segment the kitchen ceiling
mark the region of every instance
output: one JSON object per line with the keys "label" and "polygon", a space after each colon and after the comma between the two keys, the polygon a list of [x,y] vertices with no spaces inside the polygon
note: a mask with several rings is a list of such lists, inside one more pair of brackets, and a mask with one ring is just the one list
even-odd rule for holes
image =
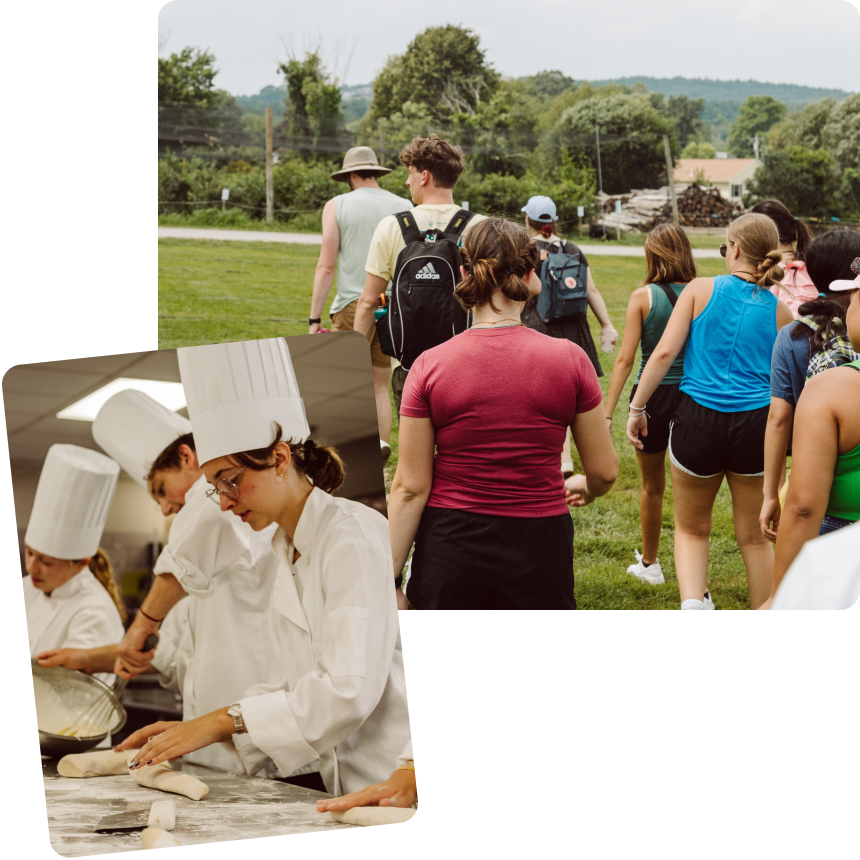
{"label": "kitchen ceiling", "polygon": [[[180,382],[175,349],[14,366],[5,374],[2,385],[12,471],[20,473],[31,471],[38,473],[51,444],[68,443],[100,451],[92,438],[90,422],[55,418],[59,411],[119,377]],[[339,445],[378,434],[369,350],[366,338],[359,334],[351,332],[325,335],[310,335],[286,338],[313,436],[317,443]]]}

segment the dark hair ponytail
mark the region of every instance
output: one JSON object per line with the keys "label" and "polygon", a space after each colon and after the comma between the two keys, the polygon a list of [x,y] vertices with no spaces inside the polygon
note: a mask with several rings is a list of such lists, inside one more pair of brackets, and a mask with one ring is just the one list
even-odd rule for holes
{"label": "dark hair ponytail", "polygon": [[313,440],[297,443],[292,443],[282,439],[283,429],[279,423],[273,421],[275,429],[274,441],[268,447],[232,454],[233,459],[245,467],[259,472],[272,466],[270,460],[275,448],[279,442],[284,441],[290,449],[293,465],[298,473],[309,478],[314,486],[330,494],[336,491],[343,483],[345,476],[345,468],[342,460],[333,446],[318,446]]}
{"label": "dark hair ponytail", "polygon": [[773,220],[777,227],[780,244],[795,244],[795,257],[800,260],[805,260],[806,251],[811,241],[810,233],[806,225],[798,218],[794,217],[787,207],[781,201],[774,199],[768,199],[759,202],[752,208],[751,212],[765,215]]}
{"label": "dark hair ponytail", "polygon": [[837,280],[852,280],[855,275],[851,268],[852,261],[860,255],[860,232],[846,228],[838,228],[822,234],[814,239],[808,247],[806,260],[807,272],[818,290],[822,295],[803,304],[798,310],[802,316],[812,316],[817,329],[804,325],[794,326],[791,332],[792,339],[808,338],[812,352],[818,351],[833,333],[842,333],[845,329],[845,317],[850,300],[850,293],[830,292],[830,284]]}
{"label": "dark hair ponytail", "polygon": [[499,311],[492,301],[493,292],[499,291],[506,297],[515,302],[525,302],[533,294],[524,277],[535,268],[537,259],[537,247],[530,239],[528,232],[522,225],[500,218],[487,218],[474,226],[465,237],[463,246],[460,250],[461,260],[467,274],[455,289],[455,297],[464,309],[471,310],[478,306],[489,305],[495,313]]}

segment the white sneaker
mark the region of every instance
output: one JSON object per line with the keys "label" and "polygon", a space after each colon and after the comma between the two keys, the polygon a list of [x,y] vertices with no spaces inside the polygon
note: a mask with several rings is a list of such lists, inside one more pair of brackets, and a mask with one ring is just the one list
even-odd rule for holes
{"label": "white sneaker", "polygon": [[703,605],[704,610],[714,610],[715,608],[712,598],[708,589],[706,591],[704,596]]}
{"label": "white sneaker", "polygon": [[383,463],[387,462],[391,455],[391,450],[390,445],[386,442],[380,440],[381,450],[381,456]]}
{"label": "white sneaker", "polygon": [[709,591],[706,591],[703,600],[689,599],[682,602],[681,607],[682,610],[714,610],[715,608]]}
{"label": "white sneaker", "polygon": [[561,464],[562,473],[564,478],[570,478],[574,473],[574,467],[572,459],[562,459]]}
{"label": "white sneaker", "polygon": [[660,564],[657,562],[646,566],[643,562],[643,556],[639,551],[635,551],[637,562],[627,568],[627,573],[632,575],[645,582],[655,585],[664,583],[665,581]]}

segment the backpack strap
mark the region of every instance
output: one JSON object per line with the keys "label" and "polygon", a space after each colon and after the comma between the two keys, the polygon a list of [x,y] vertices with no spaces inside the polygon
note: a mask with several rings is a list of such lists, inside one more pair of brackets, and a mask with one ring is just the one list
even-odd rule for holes
{"label": "backpack strap", "polygon": [[454,215],[444,230],[442,235],[446,238],[450,238],[459,239],[465,227],[475,214],[463,209],[459,209]]}
{"label": "backpack strap", "polygon": [[395,214],[395,215],[403,237],[407,246],[422,239],[422,233],[418,228],[414,216],[410,210]]}
{"label": "backpack strap", "polygon": [[655,284],[662,289],[674,310],[678,297],[676,293],[671,288],[668,283],[664,282],[658,282]]}

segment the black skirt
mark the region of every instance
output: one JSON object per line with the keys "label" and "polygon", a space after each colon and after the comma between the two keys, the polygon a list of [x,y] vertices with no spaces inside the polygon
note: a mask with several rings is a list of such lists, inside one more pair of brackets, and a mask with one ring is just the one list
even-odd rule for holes
{"label": "black skirt", "polygon": [[528,327],[547,335],[559,338],[565,338],[581,347],[590,359],[598,376],[604,375],[598,356],[597,350],[588,323],[586,314],[579,314],[571,318],[547,324],[543,322],[536,310],[536,296],[527,301],[521,316],[521,321]]}
{"label": "black skirt", "polygon": [[532,518],[503,517],[429,506],[424,509],[418,530],[406,594],[415,609],[575,609],[573,562],[573,523],[569,514]]}

